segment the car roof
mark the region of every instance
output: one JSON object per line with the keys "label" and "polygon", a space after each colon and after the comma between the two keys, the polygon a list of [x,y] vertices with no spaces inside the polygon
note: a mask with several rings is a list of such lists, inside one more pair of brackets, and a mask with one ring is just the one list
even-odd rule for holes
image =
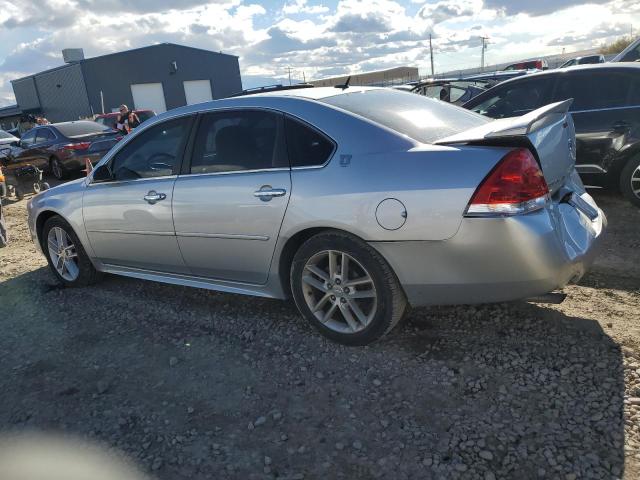
{"label": "car roof", "polygon": [[252,97],[262,97],[266,96],[273,97],[296,97],[317,100],[348,93],[359,93],[368,91],[385,89],[381,87],[350,86],[346,88],[336,87],[323,87],[309,88],[285,90],[281,90],[244,95],[243,98]]}
{"label": "car roof", "polygon": [[640,73],[640,64],[636,63],[600,63],[598,64],[581,64],[563,68],[559,68],[551,70],[547,70],[539,72],[531,73],[525,76],[522,76],[510,79],[500,83],[493,88],[509,84],[523,80],[557,74],[563,74],[566,72],[570,72],[596,70],[604,70],[633,71]]}

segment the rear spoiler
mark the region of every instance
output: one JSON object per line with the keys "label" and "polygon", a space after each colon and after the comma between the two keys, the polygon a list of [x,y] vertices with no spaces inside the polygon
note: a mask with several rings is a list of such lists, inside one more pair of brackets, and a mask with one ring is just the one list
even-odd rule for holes
{"label": "rear spoiler", "polygon": [[558,120],[558,116],[563,116],[567,114],[574,99],[568,99],[563,101],[550,104],[537,109],[519,117],[494,120],[478,127],[449,136],[434,142],[434,144],[442,145],[461,144],[508,137],[525,137],[534,132]]}

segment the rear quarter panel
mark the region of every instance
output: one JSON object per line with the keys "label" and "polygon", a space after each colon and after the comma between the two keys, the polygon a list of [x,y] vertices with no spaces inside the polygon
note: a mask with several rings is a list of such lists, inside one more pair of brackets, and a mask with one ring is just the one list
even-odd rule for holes
{"label": "rear quarter panel", "polygon": [[[476,188],[492,168],[509,149],[498,147],[453,147],[424,145],[405,151],[370,153],[352,150],[349,146],[340,143],[332,161],[324,168],[293,170],[291,198],[284,221],[281,235],[287,237],[307,228],[324,227],[346,230],[368,241],[445,240],[455,235],[461,223],[465,209]],[[385,230],[376,219],[376,210],[381,201],[389,198],[400,200],[406,208],[407,218],[403,226],[396,230]]]}

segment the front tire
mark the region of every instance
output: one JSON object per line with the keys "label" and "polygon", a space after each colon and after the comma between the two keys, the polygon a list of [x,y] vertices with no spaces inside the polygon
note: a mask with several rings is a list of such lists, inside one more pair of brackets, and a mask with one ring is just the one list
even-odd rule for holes
{"label": "front tire", "polygon": [[71,226],[59,216],[53,216],[45,222],[42,232],[42,247],[51,270],[58,281],[66,287],[78,287],[90,285],[99,280],[100,275],[94,267]]}
{"label": "front tire", "polygon": [[624,196],[633,204],[637,207],[640,207],[640,156],[639,155],[627,162],[620,175],[620,189]]}
{"label": "front tire", "polygon": [[328,231],[312,237],[303,244],[294,257],[291,269],[291,287],[294,299],[301,314],[325,336],[339,343],[352,346],[362,346],[375,342],[395,327],[402,317],[407,305],[406,299],[396,276],[382,256],[373,248],[358,238],[342,232]]}

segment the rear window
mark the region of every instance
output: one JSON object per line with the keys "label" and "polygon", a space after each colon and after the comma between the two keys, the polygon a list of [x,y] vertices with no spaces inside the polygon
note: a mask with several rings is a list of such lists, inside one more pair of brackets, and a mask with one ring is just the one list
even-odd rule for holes
{"label": "rear window", "polygon": [[136,114],[138,117],[141,123],[153,117],[154,115],[154,113],[150,111],[139,111],[141,112],[136,112]]}
{"label": "rear window", "polygon": [[96,122],[84,121],[79,122],[67,123],[54,125],[60,133],[65,136],[71,138],[93,134],[111,132],[112,129]]}
{"label": "rear window", "polygon": [[446,137],[486,123],[491,120],[456,106],[420,95],[389,89],[376,89],[342,94],[324,98],[319,100],[328,104],[333,105],[366,118],[422,143],[431,143]]}

